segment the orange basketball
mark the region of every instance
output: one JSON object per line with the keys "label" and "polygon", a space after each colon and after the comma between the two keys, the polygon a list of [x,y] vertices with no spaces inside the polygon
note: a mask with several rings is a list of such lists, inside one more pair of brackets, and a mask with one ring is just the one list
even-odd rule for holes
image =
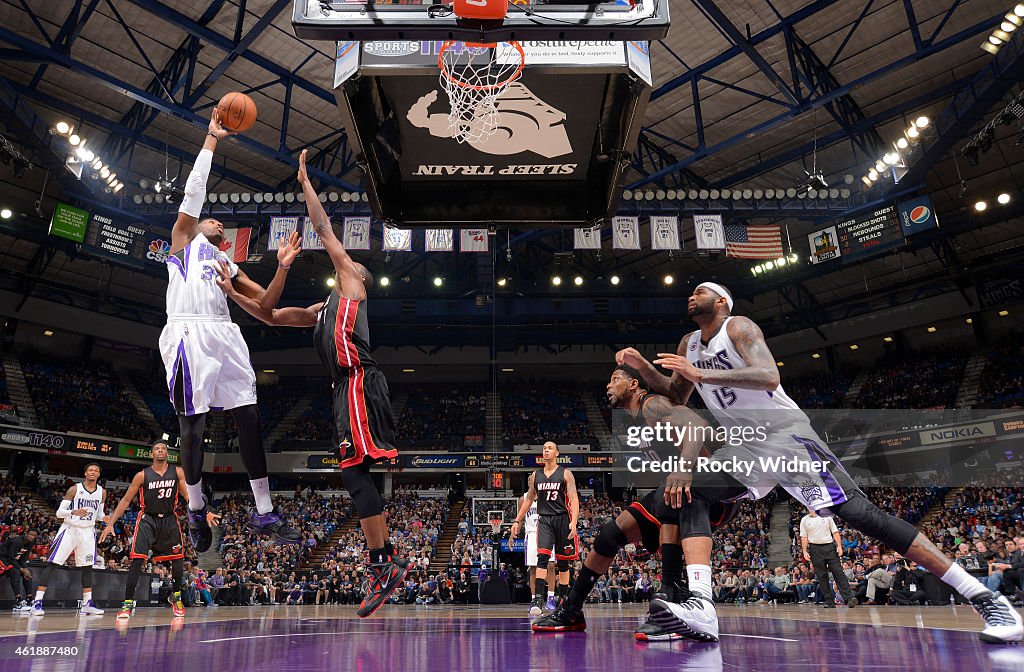
{"label": "orange basketball", "polygon": [[218,104],[218,110],[221,125],[227,130],[235,132],[244,132],[251,128],[256,121],[257,111],[254,101],[248,95],[238,92],[231,92],[222,97]]}

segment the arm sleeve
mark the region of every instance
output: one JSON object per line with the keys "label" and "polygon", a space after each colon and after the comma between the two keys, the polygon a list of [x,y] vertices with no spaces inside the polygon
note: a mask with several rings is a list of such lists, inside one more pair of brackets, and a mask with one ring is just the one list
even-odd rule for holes
{"label": "arm sleeve", "polygon": [[206,199],[207,182],[212,163],[213,152],[204,148],[198,155],[185,185],[184,196],[178,211],[198,219]]}
{"label": "arm sleeve", "polygon": [[71,500],[63,499],[59,507],[56,512],[56,517],[63,520],[67,518],[71,515],[72,508],[72,504]]}

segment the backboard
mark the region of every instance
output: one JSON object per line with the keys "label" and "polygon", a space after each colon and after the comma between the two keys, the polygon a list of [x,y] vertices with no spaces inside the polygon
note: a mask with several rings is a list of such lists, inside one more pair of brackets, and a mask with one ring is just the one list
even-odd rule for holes
{"label": "backboard", "polygon": [[566,4],[540,0],[509,0],[508,16],[502,21],[479,21],[458,19],[453,12],[452,5],[428,0],[379,0],[371,2],[347,2],[327,0],[294,0],[292,23],[295,34],[304,40],[457,40],[489,43],[512,40],[657,40],[666,37],[670,25],[668,0],[638,0],[632,5],[626,0],[594,3]]}

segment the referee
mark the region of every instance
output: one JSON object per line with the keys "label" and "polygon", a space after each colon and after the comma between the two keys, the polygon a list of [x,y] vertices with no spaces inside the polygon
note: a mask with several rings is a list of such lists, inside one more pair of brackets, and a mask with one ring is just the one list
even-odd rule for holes
{"label": "referee", "polygon": [[823,599],[825,608],[835,608],[835,596],[829,581],[830,572],[843,599],[848,607],[854,607],[859,603],[853,596],[849,583],[841,564],[842,545],[839,531],[832,517],[822,518],[815,511],[808,509],[808,514],[803,517],[800,523],[800,540],[804,559],[812,563]]}

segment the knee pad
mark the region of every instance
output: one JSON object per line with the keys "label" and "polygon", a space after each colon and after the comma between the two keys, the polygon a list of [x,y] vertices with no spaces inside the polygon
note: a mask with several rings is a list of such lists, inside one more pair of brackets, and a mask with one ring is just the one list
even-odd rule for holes
{"label": "knee pad", "polygon": [[92,586],[93,570],[93,566],[86,566],[81,568],[81,581],[83,589],[90,589]]}
{"label": "knee pad", "polygon": [[916,527],[906,521],[884,512],[860,493],[854,493],[846,502],[830,507],[833,512],[852,527],[886,544],[902,555],[907,552],[919,533]]}
{"label": "knee pad", "polygon": [[379,515],[383,512],[383,505],[381,497],[368,471],[361,465],[342,468],[342,480],[354,503],[358,517],[363,519]]}
{"label": "knee pad", "polygon": [[698,496],[694,496],[690,503],[685,503],[679,510],[679,530],[681,539],[693,537],[712,537],[712,528],[709,511],[709,502]]}
{"label": "knee pad", "polygon": [[614,521],[610,521],[601,528],[593,546],[595,552],[604,557],[609,558],[614,558],[620,548],[623,548],[628,542],[626,535],[618,526]]}
{"label": "knee pad", "polygon": [[557,569],[559,573],[563,573],[569,570],[569,560],[557,560]]}

